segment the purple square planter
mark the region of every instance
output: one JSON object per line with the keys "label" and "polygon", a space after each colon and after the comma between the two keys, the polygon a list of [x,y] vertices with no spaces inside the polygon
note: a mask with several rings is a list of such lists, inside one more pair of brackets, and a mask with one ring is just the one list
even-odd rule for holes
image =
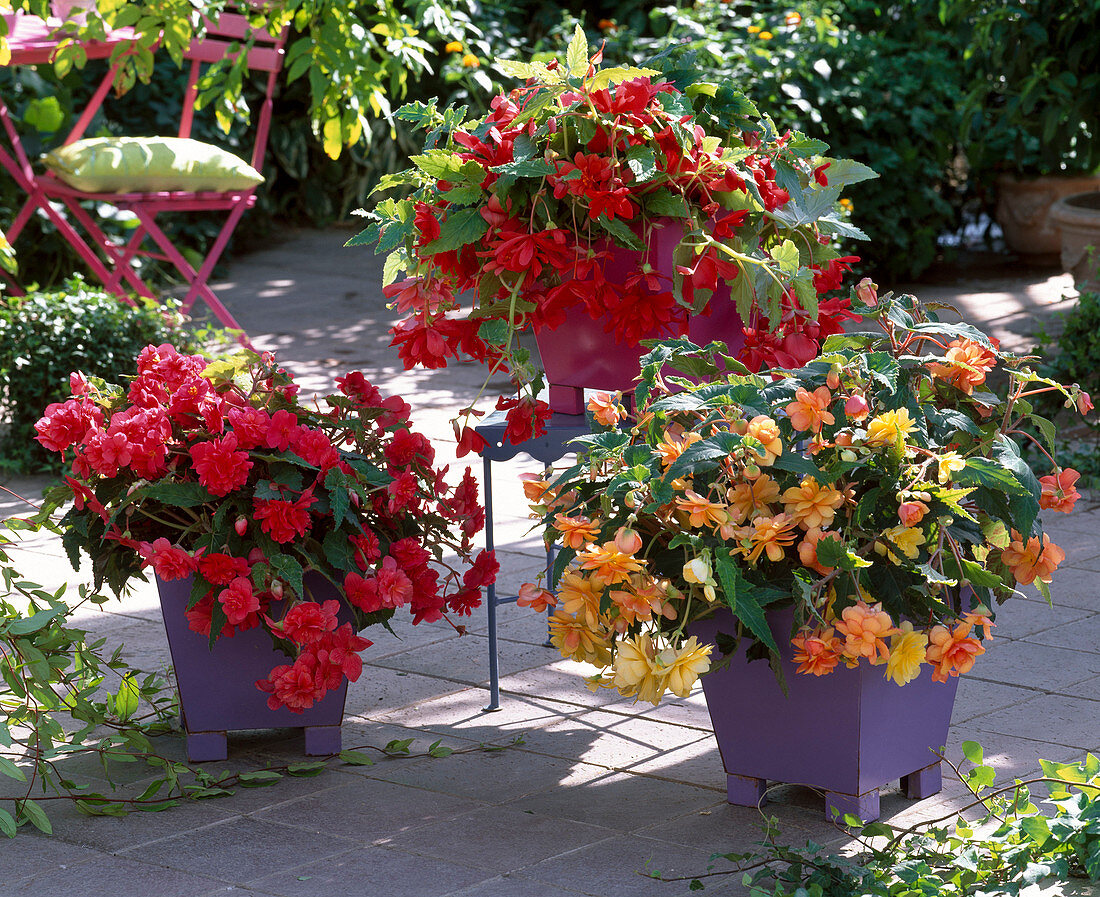
{"label": "purple square planter", "polygon": [[[789,694],[785,697],[767,661],[746,661],[743,642],[727,667],[706,674],[701,681],[727,776],[728,802],[752,807],[763,801],[767,782],[807,785],[825,791],[827,818],[834,809],[870,821],[879,817],[879,788],[898,779],[909,798],[924,798],[941,790],[940,762],[931,752],[945,745],[959,679],[933,683],[931,666],[925,665],[919,677],[902,687],[885,678],[884,668],[862,663],[854,670],[842,666],[824,677],[797,674],[789,637],[794,611],[786,610],[769,613],[768,622],[782,651],[782,663]],[[733,632],[730,614],[692,624],[691,633],[714,645],[717,631]]]}
{"label": "purple square planter", "polygon": [[[639,359],[650,351],[644,347],[626,345],[604,330],[605,321],[592,319],[582,306],[570,308],[568,320],[556,328],[539,330],[535,335],[549,387],[549,403],[553,411],[570,414],[584,414],[584,388],[631,392],[639,372]],[[646,339],[669,339],[687,335],[695,344],[704,345],[713,340],[724,340],[733,356],[744,346],[743,322],[730,299],[730,288],[723,281],[709,304],[710,314],[687,317],[646,335]],[[662,277],[662,285],[671,290],[674,251],[684,234],[682,225],[672,219],[657,220],[650,233],[648,249],[644,253],[604,244],[610,256],[602,265],[609,280],[620,283],[639,270],[644,260]]]}
{"label": "purple square planter", "polygon": [[[347,680],[310,708],[298,714],[284,707],[274,711],[267,706],[268,695],[257,688],[256,681],[267,678],[273,668],[292,661],[274,647],[271,638],[262,627],[219,638],[211,650],[206,637],[189,629],[185,613],[192,586],[192,578],[183,580],[157,581],[163,617],[178,688],[189,759],[198,762],[227,759],[227,731],[287,727],[304,728],[306,755],[327,755],[341,751],[341,726],[347,690]],[[335,587],[321,576],[306,576],[310,591],[318,602],[340,597]],[[341,623],[351,620],[342,601]]]}

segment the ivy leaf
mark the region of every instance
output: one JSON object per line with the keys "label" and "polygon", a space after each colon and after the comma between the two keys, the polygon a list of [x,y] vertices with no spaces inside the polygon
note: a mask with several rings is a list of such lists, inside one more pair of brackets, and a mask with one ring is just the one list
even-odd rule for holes
{"label": "ivy leaf", "polygon": [[139,690],[134,674],[127,674],[121,681],[118,692],[114,696],[114,704],[117,715],[124,721],[129,720],[137,711],[139,704]]}
{"label": "ivy leaf", "polygon": [[338,758],[342,761],[351,765],[358,766],[369,766],[374,765],[374,760],[363,752],[351,750],[344,750],[339,753]]}
{"label": "ivy leaf", "polygon": [[32,823],[38,829],[45,834],[53,834],[52,826],[42,808],[35,801],[28,799],[16,801],[16,806],[20,815]]}

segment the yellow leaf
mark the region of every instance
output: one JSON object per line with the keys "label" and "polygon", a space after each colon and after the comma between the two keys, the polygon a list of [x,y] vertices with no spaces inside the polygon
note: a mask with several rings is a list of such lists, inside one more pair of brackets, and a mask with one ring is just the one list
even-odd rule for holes
{"label": "yellow leaf", "polygon": [[341,123],[339,117],[333,117],[325,120],[323,127],[323,148],[325,152],[331,159],[335,160],[339,158],[343,147]]}
{"label": "yellow leaf", "polygon": [[617,84],[627,80],[643,77],[653,77],[659,75],[658,71],[646,68],[632,67],[613,67],[598,71],[588,82],[595,89],[602,89],[612,84]]}

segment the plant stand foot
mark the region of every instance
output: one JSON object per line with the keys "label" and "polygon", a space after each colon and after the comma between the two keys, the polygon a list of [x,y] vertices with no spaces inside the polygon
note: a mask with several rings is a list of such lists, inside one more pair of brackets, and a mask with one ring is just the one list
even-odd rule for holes
{"label": "plant stand foot", "polygon": [[908,799],[923,799],[940,792],[942,788],[942,779],[940,762],[938,761],[922,769],[901,777],[901,787]]}
{"label": "plant stand foot", "polygon": [[731,774],[727,774],[727,795],[728,803],[741,806],[749,806],[753,807],[761,805],[765,802],[766,786],[766,781],[760,778]]}
{"label": "plant stand foot", "polygon": [[573,415],[580,415],[585,413],[584,389],[577,387],[570,387],[551,384],[549,388],[549,403],[553,411]]}
{"label": "plant stand foot", "polygon": [[876,789],[860,795],[845,794],[834,792],[825,792],[826,801],[825,812],[827,819],[833,820],[834,816],[833,810],[837,810],[837,820],[850,813],[865,822],[878,820],[880,813],[879,791]]}
{"label": "plant stand foot", "polygon": [[340,725],[334,726],[320,726],[304,727],[305,751],[306,755],[314,756],[338,754],[341,750],[342,744],[342,729]]}
{"label": "plant stand foot", "polygon": [[189,760],[193,762],[207,762],[223,760],[227,759],[227,737],[225,731],[186,733],[186,750]]}

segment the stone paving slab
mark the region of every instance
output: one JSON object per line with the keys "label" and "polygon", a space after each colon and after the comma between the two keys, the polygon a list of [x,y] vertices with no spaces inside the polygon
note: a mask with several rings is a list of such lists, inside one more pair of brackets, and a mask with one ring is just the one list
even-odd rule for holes
{"label": "stone paving slab", "polygon": [[[155,814],[116,819],[85,819],[71,809],[51,808],[58,834],[51,838],[32,833],[0,845],[0,897],[214,895],[292,897],[339,893],[392,897],[593,897],[687,894],[687,884],[662,884],[644,875],[655,868],[666,874],[705,872],[715,851],[748,851],[760,838],[761,811],[724,803],[725,777],[701,693],[653,707],[583,687],[584,668],[543,647],[544,620],[518,607],[501,606],[502,703],[499,711],[485,714],[487,667],[486,612],[459,621],[471,633],[460,638],[450,626],[395,623],[396,636],[377,631],[362,679],[349,690],[343,742],[377,757],[373,766],[335,765],[314,778],[288,777],[276,784]],[[454,458],[449,417],[478,395],[483,368],[467,363],[440,371],[405,371],[386,333],[396,318],[380,297],[381,261],[368,250],[343,248],[354,229],[282,233],[263,251],[234,262],[218,292],[261,348],[275,349],[306,391],[329,391],[334,377],[358,367],[387,393],[400,393],[413,404],[413,424],[435,441],[440,462],[482,474],[480,461]],[[962,740],[979,740],[1004,781],[1036,773],[1038,757],[1068,761],[1100,745],[1100,609],[1100,504],[1081,501],[1079,513],[1050,522],[1053,536],[1068,552],[1049,607],[1035,594],[1002,607],[993,645],[961,684],[946,756],[959,763]],[[1067,274],[985,261],[984,268],[943,272],[937,281],[910,290],[926,298],[950,301],[1014,350],[1029,349],[1038,326],[1057,328],[1057,314],[1071,307]],[[503,557],[502,593],[537,575],[545,560],[515,477],[542,467],[524,456],[493,466],[497,544]],[[126,598],[77,612],[77,623],[126,646],[127,655],[154,666],[167,664],[155,589],[143,584]],[[840,848],[848,838],[824,819],[821,796],[807,787],[772,787],[764,813],[778,817],[787,842],[816,841]],[[300,759],[301,735],[293,729],[231,734],[229,760],[210,769],[248,769]],[[922,802],[910,802],[893,786],[882,794],[883,818],[906,824],[952,812],[966,803],[965,789],[946,775],[944,792]],[[26,575],[51,586],[88,579],[72,572],[56,539],[39,536],[19,548]],[[744,894],[736,877],[708,880],[706,894]],[[31,499],[39,497],[48,480],[32,478],[6,484]],[[383,757],[375,748],[410,737],[412,757]],[[26,514],[28,505],[0,490],[0,515]],[[442,759],[422,756],[436,740],[458,752]],[[182,758],[182,738],[166,735],[157,746]],[[119,772],[120,779],[144,784],[150,771],[137,767]],[[95,778],[95,765],[73,760],[73,773]],[[504,390],[505,378],[496,377],[487,394]]]}

